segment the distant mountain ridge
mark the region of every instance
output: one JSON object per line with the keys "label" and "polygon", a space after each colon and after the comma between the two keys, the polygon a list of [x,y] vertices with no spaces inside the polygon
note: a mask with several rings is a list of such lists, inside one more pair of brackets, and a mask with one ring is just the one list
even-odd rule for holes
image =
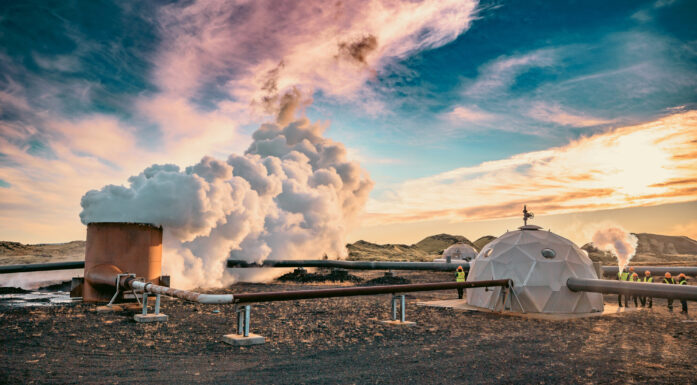
{"label": "distant mountain ridge", "polygon": [[[482,237],[473,243],[464,236],[441,233],[427,237],[412,245],[398,244],[376,244],[360,240],[352,244],[348,244],[347,248],[349,252],[348,260],[383,260],[406,261],[432,261],[436,255],[442,254],[443,250],[456,243],[465,243],[479,250],[487,243],[496,238],[491,236]],[[477,243],[483,245],[478,248]]]}

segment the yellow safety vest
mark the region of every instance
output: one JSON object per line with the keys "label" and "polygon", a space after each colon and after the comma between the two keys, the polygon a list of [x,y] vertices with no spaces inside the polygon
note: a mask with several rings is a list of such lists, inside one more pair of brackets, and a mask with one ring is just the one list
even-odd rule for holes
{"label": "yellow safety vest", "polygon": [[664,283],[669,284],[675,284],[675,282],[673,278],[671,276],[670,281],[668,279],[664,278]]}
{"label": "yellow safety vest", "polygon": [[679,284],[681,285],[685,285],[687,284],[686,279],[684,279],[680,281]]}
{"label": "yellow safety vest", "polygon": [[627,272],[618,272],[618,278],[623,281],[627,281],[629,276],[629,273]]}
{"label": "yellow safety vest", "polygon": [[653,282],[653,277],[644,277],[643,279],[643,283],[644,282],[650,283]]}
{"label": "yellow safety vest", "polygon": [[456,274],[456,282],[465,282],[465,275],[464,271],[457,271]]}

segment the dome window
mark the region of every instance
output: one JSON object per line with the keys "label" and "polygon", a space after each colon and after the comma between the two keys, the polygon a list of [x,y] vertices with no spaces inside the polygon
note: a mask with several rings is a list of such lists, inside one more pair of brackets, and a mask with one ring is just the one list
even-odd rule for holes
{"label": "dome window", "polygon": [[544,258],[551,259],[555,257],[556,256],[556,252],[552,249],[548,248],[545,248],[541,250],[541,253]]}

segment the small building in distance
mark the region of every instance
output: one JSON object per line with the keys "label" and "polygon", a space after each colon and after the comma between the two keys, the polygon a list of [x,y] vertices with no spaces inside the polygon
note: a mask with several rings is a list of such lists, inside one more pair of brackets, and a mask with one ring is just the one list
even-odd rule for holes
{"label": "small building in distance", "polygon": [[467,263],[472,260],[477,256],[476,250],[471,246],[463,242],[459,242],[451,246],[444,250],[441,258],[434,259],[434,262],[447,262],[449,258],[451,263]]}

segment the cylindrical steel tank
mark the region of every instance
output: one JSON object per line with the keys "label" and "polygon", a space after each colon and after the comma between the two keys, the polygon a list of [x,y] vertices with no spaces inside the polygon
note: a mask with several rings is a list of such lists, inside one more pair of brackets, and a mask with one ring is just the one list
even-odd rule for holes
{"label": "cylindrical steel tank", "polygon": [[85,260],[85,282],[83,292],[83,302],[105,302],[110,300],[114,293],[115,289],[113,285],[106,285],[99,282],[103,271],[108,271],[116,269],[126,273],[132,273],[156,285],[160,284],[162,256],[162,227],[139,223],[89,223],[87,229]]}

